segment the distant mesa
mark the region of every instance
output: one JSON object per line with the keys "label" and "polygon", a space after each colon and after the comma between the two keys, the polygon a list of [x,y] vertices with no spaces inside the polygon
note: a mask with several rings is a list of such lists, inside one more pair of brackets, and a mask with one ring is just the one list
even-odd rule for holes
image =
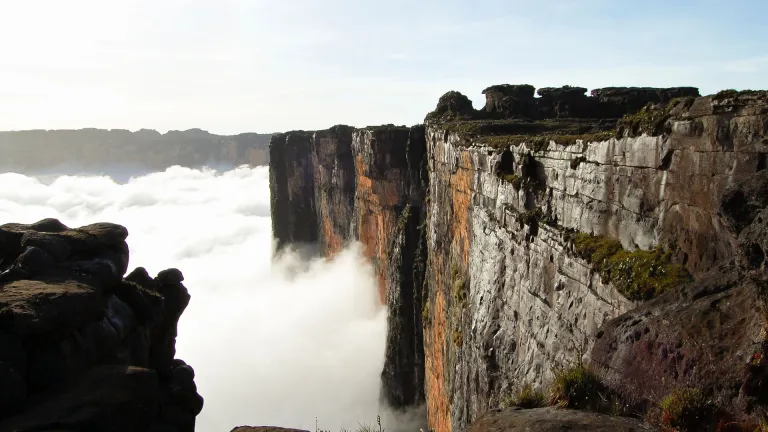
{"label": "distant mesa", "polygon": [[150,129],[141,129],[135,132],[122,129],[100,129],[88,128],[76,130],[36,130],[0,132],[0,171],[12,171],[24,174],[32,174],[61,167],[73,167],[82,169],[99,168],[118,165],[131,166],[149,171],[161,171],[174,165],[196,168],[204,166],[233,167],[241,165],[259,166],[269,164],[268,144],[272,134],[245,133],[229,136],[212,134],[201,129],[191,129],[183,131],[170,131],[164,134]]}

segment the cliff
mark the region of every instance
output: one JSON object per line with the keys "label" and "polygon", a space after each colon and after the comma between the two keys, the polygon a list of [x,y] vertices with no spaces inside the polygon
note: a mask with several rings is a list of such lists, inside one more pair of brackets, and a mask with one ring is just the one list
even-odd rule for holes
{"label": "cliff", "polygon": [[100,223],[71,230],[56,219],[46,219],[30,225],[8,224],[0,226],[0,389],[0,432],[15,432],[53,430],[92,431],[194,431],[196,415],[202,410],[203,401],[196,389],[193,369],[174,356],[177,321],[190,300],[180,270],[168,269],[151,278],[141,266],[123,278],[128,265],[127,229],[119,225]]}
{"label": "cliff", "polygon": [[39,130],[0,132],[0,171],[11,171],[23,173],[33,173],[73,165],[81,169],[100,168],[116,165],[125,165],[153,171],[161,171],[170,166],[179,165],[188,167],[215,166],[264,165],[268,163],[268,145],[270,134],[245,133],[233,136],[219,136],[197,129],[182,131],[170,131],[162,135],[156,131],[143,129],[135,132],[124,130],[82,129],[78,130]]}
{"label": "cliff", "polygon": [[274,234],[281,246],[295,242],[318,243],[323,254],[332,255],[350,240],[360,240],[377,273],[381,298],[390,311],[382,396],[391,406],[402,407],[426,402],[430,427],[439,432],[464,429],[485,413],[502,406],[525,385],[546,390],[559,371],[585,361],[626,408],[636,413],[652,413],[666,395],[681,387],[698,389],[716,404],[717,420],[758,418],[762,409],[765,337],[762,293],[766,290],[762,210],[766,203],[762,180],[768,159],[768,93],[727,91],[701,98],[696,88],[604,88],[590,92],[578,87],[540,88],[504,85],[485,89],[486,107],[477,111],[466,97],[454,91],[443,96],[423,126],[354,129],[338,126],[324,132],[293,132],[273,137],[270,147]]}

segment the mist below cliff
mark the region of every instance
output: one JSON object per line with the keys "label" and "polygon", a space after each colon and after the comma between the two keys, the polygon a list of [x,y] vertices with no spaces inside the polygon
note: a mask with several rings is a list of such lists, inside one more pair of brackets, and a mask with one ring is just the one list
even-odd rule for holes
{"label": "mist below cliff", "polygon": [[205,399],[205,407],[197,420],[197,430],[204,432],[227,431],[238,425],[276,425],[314,430],[316,417],[320,428],[334,430],[374,421],[380,412],[386,427],[388,420],[378,403],[386,333],[386,309],[378,303],[373,272],[354,244],[331,260],[309,259],[293,250],[273,261],[267,167],[240,168],[224,172],[207,169],[197,170],[177,167],[117,182],[109,176],[61,176],[42,179],[13,173],[0,174],[0,222],[32,222],[52,216],[73,227],[103,220],[127,226],[132,263],[140,263],[153,275],[169,266],[181,269],[193,299],[180,321],[176,355],[195,367],[199,392]]}

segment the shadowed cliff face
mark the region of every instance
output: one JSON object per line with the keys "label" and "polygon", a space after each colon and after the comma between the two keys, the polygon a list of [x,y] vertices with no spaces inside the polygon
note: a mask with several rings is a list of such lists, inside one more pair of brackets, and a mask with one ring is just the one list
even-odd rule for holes
{"label": "shadowed cliff face", "polygon": [[189,167],[216,166],[235,167],[241,165],[259,166],[269,163],[268,146],[270,134],[245,133],[233,136],[220,136],[197,129],[182,131],[171,131],[163,135],[153,130],[142,130],[135,132],[124,130],[81,129],[77,130],[40,130],[0,132],[0,171],[9,171],[32,174],[54,171],[61,167],[75,168],[87,171],[102,170],[109,166],[122,166],[149,172],[160,171],[174,165]]}
{"label": "shadowed cliff face", "polygon": [[[764,320],[756,308],[745,308],[746,317],[733,327],[708,309],[723,299],[735,299],[725,313],[756,301],[755,291],[725,283],[706,282],[710,273],[733,261],[758,263],[750,272],[757,281],[764,270],[764,250],[753,227],[746,241],[731,226],[738,217],[720,210],[724,196],[731,207],[759,200],[755,192],[727,192],[730,186],[766,169],[768,149],[768,92],[726,92],[699,98],[697,89],[599,89],[586,96],[581,88],[540,89],[536,99],[531,86],[495,86],[486,90],[486,108],[477,112],[465,96],[452,91],[442,97],[424,127],[405,132],[372,129],[352,131],[349,153],[344,139],[328,140],[329,132],[316,132],[315,193],[303,196],[303,203],[315,202],[320,217],[314,225],[326,253],[331,253],[348,238],[359,238],[375,267],[390,314],[383,392],[392,404],[407,403],[405,378],[409,367],[421,368],[430,427],[438,431],[460,430],[527,384],[540,389],[552,382],[554,371],[590,357],[629,378],[638,365],[622,361],[638,353],[610,341],[635,333],[623,327],[610,331],[603,326],[637,308],[647,314],[665,310],[707,331],[680,330],[694,343],[731,334],[749,334],[733,351],[742,354],[763,342],[756,330]],[[424,142],[426,168],[415,166],[397,144]],[[693,363],[716,362],[724,371],[728,362],[748,362],[745,358],[708,357],[693,353],[686,357]],[[729,385],[725,376],[699,382],[708,391]],[[662,397],[651,384],[639,393],[651,405]],[[273,194],[279,193],[290,173],[274,178]],[[732,400],[718,400],[719,406],[743,414]],[[423,363],[411,355],[410,346],[423,350]],[[694,301],[685,291],[692,281],[697,288]],[[655,373],[675,373],[661,362]],[[403,270],[405,262],[414,270],[411,281]],[[606,255],[595,245],[610,245],[613,251]],[[650,303],[644,303],[664,290],[669,292]],[[608,382],[616,372],[602,371]],[[753,203],[749,214],[762,211]],[[638,382],[653,382],[637,374]]]}
{"label": "shadowed cliff face", "polygon": [[411,128],[390,126],[373,127],[359,130],[344,126],[338,126],[314,133],[294,132],[274,136],[270,146],[270,181],[273,231],[279,248],[291,243],[319,243],[321,254],[332,255],[338,252],[351,240],[360,240],[363,246],[363,254],[372,262],[376,275],[380,300],[389,308],[388,337],[384,369],[382,373],[382,399],[395,408],[417,405],[423,401],[423,339],[421,335],[421,299],[425,268],[426,244],[424,240],[425,195],[428,178],[426,172],[424,129],[420,126]]}
{"label": "shadowed cliff face", "polygon": [[317,241],[318,235],[314,195],[314,168],[310,155],[312,134],[298,131],[273,136],[270,142],[270,180],[272,219],[273,233],[277,243],[278,250],[288,243],[313,243]]}

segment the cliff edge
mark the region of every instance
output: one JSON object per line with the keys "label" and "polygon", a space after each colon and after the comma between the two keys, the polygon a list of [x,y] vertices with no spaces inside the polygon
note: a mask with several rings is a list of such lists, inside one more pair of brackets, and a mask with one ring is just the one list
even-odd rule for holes
{"label": "cliff edge", "polygon": [[0,432],[16,432],[52,430],[71,431],[194,431],[196,415],[202,410],[203,398],[196,392],[193,368],[175,357],[175,342],[178,320],[190,300],[180,270],[168,269],[151,278],[141,266],[125,277],[128,264],[127,229],[119,225],[100,223],[72,229],[52,218],[28,225],[8,224],[0,226],[0,389]]}
{"label": "cliff edge", "polygon": [[464,429],[485,414],[509,405],[524,388],[546,392],[562,372],[577,365],[588,365],[626,415],[645,416],[658,426],[671,421],[669,403],[682,390],[708,400],[705,428],[760,420],[766,408],[761,389],[766,368],[764,296],[766,275],[763,239],[764,178],[768,159],[768,92],[728,90],[702,97],[696,88],[606,88],[587,91],[583,87],[536,88],[530,85],[498,85],[485,89],[486,105],[478,110],[459,92],[447,92],[421,125],[411,127],[383,126],[357,129],[341,126],[318,132],[291,132],[273,137],[270,143],[270,176],[274,234],[279,244],[318,243],[323,254],[332,255],[350,241],[359,240],[376,271],[382,301],[389,309],[387,348],[382,380],[382,399],[395,408],[426,403],[430,428],[440,432]]}

